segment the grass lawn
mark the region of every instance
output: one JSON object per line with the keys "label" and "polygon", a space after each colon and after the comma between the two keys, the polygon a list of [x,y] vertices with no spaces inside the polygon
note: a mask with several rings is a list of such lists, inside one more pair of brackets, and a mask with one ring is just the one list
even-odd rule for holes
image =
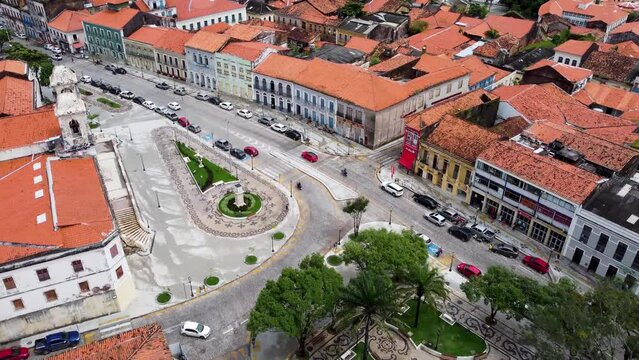
{"label": "grass lawn", "polygon": [[97,101],[106,105],[112,108],[117,109],[121,107],[122,106],[118,103],[110,100],[109,99],[100,97],[100,98],[97,99]]}
{"label": "grass lawn", "polygon": [[190,148],[180,142],[177,142],[178,149],[183,156],[189,157],[192,160],[186,164],[194,176],[199,187],[203,191],[209,188],[214,183],[218,181],[228,182],[238,180],[227,171],[205,158],[202,161],[204,167],[200,168],[199,163],[195,156],[195,152]]}
{"label": "grass lawn", "polygon": [[[353,359],[354,360],[359,360],[363,359],[364,349],[364,344],[363,342],[359,342],[352,350],[356,355]],[[369,354],[368,359],[372,359],[369,352]]]}
{"label": "grass lawn", "polygon": [[416,300],[412,299],[406,303],[411,307],[407,312],[403,314],[400,318],[404,323],[412,327],[408,330],[413,333],[412,338],[416,345],[425,341],[430,342],[434,345],[437,340],[437,327],[441,329],[438,346],[436,350],[446,355],[461,356],[468,356],[480,353],[486,349],[485,341],[456,322],[452,327],[439,318],[440,312],[431,306],[427,306],[422,303],[420,310],[419,326],[416,330],[413,326],[415,314]]}
{"label": "grass lawn", "polygon": [[218,208],[224,214],[228,216],[233,217],[241,218],[250,216],[256,213],[261,207],[261,198],[255,194],[249,193],[244,193],[245,206],[242,208],[232,207],[232,202],[234,205],[235,199],[235,193],[229,193],[220,200]]}
{"label": "grass lawn", "polygon": [[521,50],[522,52],[538,48],[547,48],[551,49],[556,47],[557,45],[550,40],[543,40],[545,41],[540,41],[529,45],[525,47]]}

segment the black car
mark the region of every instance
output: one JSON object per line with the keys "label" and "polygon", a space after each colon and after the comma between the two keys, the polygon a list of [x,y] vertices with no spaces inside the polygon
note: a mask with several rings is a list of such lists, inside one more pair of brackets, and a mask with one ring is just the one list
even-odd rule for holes
{"label": "black car", "polygon": [[300,140],[302,136],[300,132],[296,130],[290,129],[285,132],[285,136],[286,136],[296,141],[298,141]]}
{"label": "black car", "polygon": [[245,152],[241,149],[237,148],[234,148],[230,150],[230,154],[238,159],[242,160],[247,156]]}
{"label": "black car", "polygon": [[457,226],[454,225],[447,229],[448,233],[457,238],[465,242],[466,242],[473,238],[474,235],[473,232],[466,228]]}
{"label": "black car", "polygon": [[439,205],[437,201],[431,197],[427,195],[423,194],[417,194],[417,193],[413,195],[413,200],[419,204],[424,206],[432,210],[436,209]]}
{"label": "black car", "polygon": [[114,69],[114,72],[118,74],[127,74],[127,73],[126,69],[125,69],[121,67],[118,67]]}
{"label": "black car", "polygon": [[200,133],[202,131],[200,127],[197,125],[191,124],[187,126],[187,130],[197,134],[198,133]]}
{"label": "black car", "polygon": [[99,87],[103,90],[109,91],[111,87],[111,85],[105,82],[101,82]]}
{"label": "black car", "polygon": [[164,82],[160,83],[159,83],[155,85],[155,87],[162,90],[166,90],[170,88],[170,86]]}
{"label": "black car", "polygon": [[220,140],[215,141],[215,146],[225,151],[227,151],[231,150],[232,146],[232,145],[228,140],[222,139],[218,139]]}
{"label": "black car", "polygon": [[90,84],[95,87],[101,87],[102,83],[100,80],[92,79]]}
{"label": "black car", "polygon": [[490,248],[491,251],[507,257],[513,258],[517,258],[519,254],[518,250],[515,246],[505,244],[501,244],[491,245]]}
{"label": "black car", "polygon": [[133,97],[132,101],[137,104],[142,105],[145,101],[144,97],[138,96],[134,98]]}
{"label": "black car", "polygon": [[208,102],[214,105],[219,105],[219,104],[224,101],[220,98],[215,96],[210,96],[208,100]]}
{"label": "black car", "polygon": [[110,93],[115,95],[119,95],[122,92],[120,88],[116,86],[112,86],[109,90]]}
{"label": "black car", "polygon": [[258,123],[268,126],[270,126],[276,122],[275,119],[274,119],[270,117],[261,117],[258,119]]}
{"label": "black car", "polygon": [[165,113],[164,116],[168,118],[170,120],[174,122],[178,120],[179,116],[176,114],[172,112],[168,112],[170,113]]}
{"label": "black car", "polygon": [[105,70],[110,71],[114,71],[116,68],[116,66],[111,64],[108,64],[104,66]]}

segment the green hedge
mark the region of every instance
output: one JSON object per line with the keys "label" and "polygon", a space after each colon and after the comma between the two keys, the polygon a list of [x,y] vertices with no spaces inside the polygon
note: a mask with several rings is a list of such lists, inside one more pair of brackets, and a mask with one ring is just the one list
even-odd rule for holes
{"label": "green hedge", "polygon": [[121,106],[119,103],[109,100],[110,99],[100,97],[100,98],[97,99],[97,101],[106,105],[112,108],[117,109],[121,108]]}
{"label": "green hedge", "polygon": [[201,159],[204,167],[200,168],[199,163],[195,156],[196,152],[181,142],[176,142],[178,148],[182,156],[188,157],[191,161],[186,164],[193,175],[198,185],[202,191],[207,190],[214,183],[218,181],[229,182],[238,180],[226,170],[205,158]]}

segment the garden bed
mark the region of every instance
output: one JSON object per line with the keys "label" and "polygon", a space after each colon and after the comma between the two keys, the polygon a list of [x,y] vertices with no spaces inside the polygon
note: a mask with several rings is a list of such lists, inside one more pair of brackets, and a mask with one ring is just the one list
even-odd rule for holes
{"label": "garden bed", "polygon": [[256,214],[261,208],[262,204],[261,199],[258,195],[251,193],[243,193],[245,205],[241,207],[235,206],[235,201],[236,195],[232,192],[227,194],[219,201],[218,208],[221,213],[227,216],[235,218],[244,218]]}
{"label": "garden bed", "polygon": [[236,181],[237,179],[226,170],[205,158],[202,159],[203,167],[199,167],[199,162],[195,155],[195,151],[184,144],[180,142],[176,142],[179,151],[183,157],[188,157],[190,161],[186,164],[193,176],[197,184],[201,191],[205,191],[212,186],[212,184],[219,181],[226,182]]}
{"label": "garden bed", "polygon": [[246,256],[244,262],[248,265],[253,265],[257,263],[257,257],[253,255],[248,255],[250,256]]}
{"label": "garden bed", "polygon": [[121,104],[106,98],[101,97],[96,99],[96,101],[106,105],[114,109],[118,109],[121,108]]}

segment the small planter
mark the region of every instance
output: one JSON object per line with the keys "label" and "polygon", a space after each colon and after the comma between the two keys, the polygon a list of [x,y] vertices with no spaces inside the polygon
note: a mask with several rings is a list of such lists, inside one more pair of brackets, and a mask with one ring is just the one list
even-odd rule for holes
{"label": "small planter", "polygon": [[280,240],[284,239],[285,235],[283,232],[277,232],[272,235],[272,239],[276,240]]}
{"label": "small planter", "polygon": [[253,265],[257,263],[257,257],[253,255],[249,255],[245,257],[244,263],[248,265]]}
{"label": "small planter", "polygon": [[212,276],[210,276],[204,279],[204,281],[205,284],[210,287],[215,286],[219,284],[220,280],[218,277]]}
{"label": "small planter", "polygon": [[163,292],[157,295],[156,300],[159,304],[163,305],[169,302],[170,301],[172,296],[171,296],[170,292],[166,291]]}
{"label": "small planter", "polygon": [[342,258],[339,256],[335,255],[331,255],[326,258],[326,262],[331,266],[335,267],[341,265],[343,262]]}

